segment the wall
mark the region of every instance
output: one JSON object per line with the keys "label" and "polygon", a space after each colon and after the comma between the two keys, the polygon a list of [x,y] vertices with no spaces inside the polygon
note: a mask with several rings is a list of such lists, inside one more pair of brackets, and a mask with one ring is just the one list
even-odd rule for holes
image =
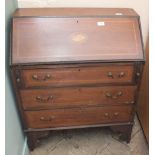
{"label": "wall", "polygon": [[93,0],[95,1],[91,0],[18,0],[18,4],[20,8],[31,7],[118,7],[118,8],[122,7],[127,8],[131,8],[135,9],[138,14],[140,15],[141,19],[142,31],[145,45],[146,41],[148,33],[148,19],[149,21],[148,13],[149,15],[148,11],[149,7],[148,8],[149,2],[149,0]]}
{"label": "wall", "polygon": [[[26,142],[22,132],[20,123],[18,115],[15,104],[15,100],[14,100],[12,92],[13,92],[12,87],[11,89],[9,70],[9,52],[10,44],[9,40],[10,32],[10,21],[11,15],[17,7],[17,3],[16,0],[5,0],[5,2],[6,8],[5,6],[6,11],[5,15],[6,23],[5,32],[6,30],[6,72],[5,77],[6,75],[5,86],[6,90],[5,91],[6,96],[5,99],[5,116],[6,120],[5,129],[6,129],[5,134],[5,147],[6,145],[5,155],[22,155],[26,154],[28,155],[28,150],[25,144],[27,144],[24,142]],[[24,148],[25,150],[23,150]],[[25,151],[25,153],[23,152]]]}

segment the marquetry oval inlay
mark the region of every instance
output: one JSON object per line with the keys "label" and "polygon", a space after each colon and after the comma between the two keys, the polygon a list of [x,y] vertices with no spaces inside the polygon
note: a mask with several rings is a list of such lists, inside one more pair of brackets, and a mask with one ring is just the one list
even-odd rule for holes
{"label": "marquetry oval inlay", "polygon": [[87,41],[88,37],[86,34],[82,33],[75,33],[71,35],[71,40],[77,43],[83,43]]}

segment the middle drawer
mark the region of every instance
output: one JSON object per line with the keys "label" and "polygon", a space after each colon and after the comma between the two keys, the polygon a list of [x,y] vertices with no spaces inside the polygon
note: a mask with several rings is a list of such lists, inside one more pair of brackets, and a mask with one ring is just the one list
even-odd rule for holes
{"label": "middle drawer", "polygon": [[22,103],[25,110],[30,109],[40,109],[57,108],[65,107],[94,106],[112,105],[127,104],[133,104],[135,101],[135,96],[136,86],[106,86],[104,87],[72,87],[62,88],[42,89],[33,89],[29,90],[29,89],[20,91]]}

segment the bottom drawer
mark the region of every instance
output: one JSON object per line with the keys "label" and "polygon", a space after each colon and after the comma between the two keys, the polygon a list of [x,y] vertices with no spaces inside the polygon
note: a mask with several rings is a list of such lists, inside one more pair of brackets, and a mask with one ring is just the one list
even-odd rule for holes
{"label": "bottom drawer", "polygon": [[132,108],[132,106],[109,106],[105,107],[94,107],[84,108],[64,109],[47,110],[37,111],[27,111],[25,112],[27,123],[27,127],[30,128],[45,128],[64,127],[72,126],[89,125],[97,124],[112,123],[116,123],[129,122],[131,118]]}

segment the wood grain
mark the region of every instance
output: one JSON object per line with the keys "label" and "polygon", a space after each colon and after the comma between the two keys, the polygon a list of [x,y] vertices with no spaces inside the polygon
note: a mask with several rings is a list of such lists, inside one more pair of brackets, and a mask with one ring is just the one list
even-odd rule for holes
{"label": "wood grain", "polygon": [[[138,19],[134,18],[14,18],[13,21],[13,37],[12,48],[13,52],[12,57],[12,64],[23,63],[54,62],[67,61],[71,61],[110,60],[134,60],[136,59],[143,60],[143,55],[140,35]],[[102,23],[104,26],[98,26],[98,22]]]}

